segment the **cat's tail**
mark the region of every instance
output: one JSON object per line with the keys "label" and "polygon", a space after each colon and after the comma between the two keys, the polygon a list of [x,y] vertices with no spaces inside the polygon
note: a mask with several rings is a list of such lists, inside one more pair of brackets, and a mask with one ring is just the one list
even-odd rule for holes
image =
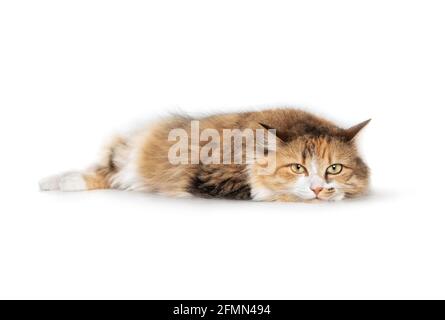
{"label": "cat's tail", "polygon": [[116,137],[103,150],[99,163],[84,171],[72,171],[50,176],[40,180],[39,185],[41,191],[82,191],[100,189],[109,189],[113,187],[111,181],[113,177],[120,169],[119,156],[126,150],[126,143],[124,139],[120,137]]}

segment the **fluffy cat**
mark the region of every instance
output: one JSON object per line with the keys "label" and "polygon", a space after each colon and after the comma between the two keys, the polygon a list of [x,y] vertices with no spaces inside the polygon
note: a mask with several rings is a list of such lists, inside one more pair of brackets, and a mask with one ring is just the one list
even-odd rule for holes
{"label": "fluffy cat", "polygon": [[[77,191],[99,189],[114,189],[148,191],[176,197],[197,196],[201,197],[266,201],[291,201],[338,200],[360,196],[367,192],[369,181],[369,169],[358,154],[354,139],[360,130],[368,124],[370,120],[361,123],[348,129],[343,129],[328,121],[301,110],[289,109],[274,109],[256,112],[247,112],[217,115],[194,119],[184,116],[173,116],[150,125],[127,136],[116,137],[105,149],[103,157],[94,167],[82,172],[70,172],[49,177],[40,182],[41,190]],[[213,133],[223,135],[224,129],[240,129],[265,130],[275,138],[275,144],[271,147],[268,139],[264,144],[264,154],[249,157],[244,149],[241,151],[244,163],[204,163],[200,161],[193,163],[171,163],[171,148],[178,142],[168,138],[172,130],[181,130],[189,134],[193,133],[191,120],[199,120],[199,130],[211,129]],[[187,151],[193,152],[194,147],[203,148],[207,141],[195,141],[192,137]],[[274,166],[269,174],[261,174],[260,170],[273,162]],[[228,152],[236,153],[232,146],[221,151],[220,159]],[[219,141],[213,141],[213,145],[219,145]],[[185,159],[190,160],[188,152]],[[260,144],[255,139],[255,145]]]}

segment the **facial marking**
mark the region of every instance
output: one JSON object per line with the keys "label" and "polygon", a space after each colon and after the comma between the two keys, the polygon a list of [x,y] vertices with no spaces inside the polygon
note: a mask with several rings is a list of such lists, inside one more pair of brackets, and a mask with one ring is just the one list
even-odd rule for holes
{"label": "facial marking", "polygon": [[318,172],[318,166],[316,158],[314,158],[313,160],[312,158],[311,165],[311,169],[310,174],[317,174]]}
{"label": "facial marking", "polygon": [[[315,156],[310,162],[308,166],[308,175],[298,177],[294,185],[292,191],[299,197],[305,200],[309,200],[317,198],[324,200],[340,200],[344,197],[344,193],[339,191],[337,183],[335,181],[327,182],[319,173],[319,161]],[[323,190],[317,193],[314,191],[321,188]]]}
{"label": "facial marking", "polygon": [[318,171],[318,165],[317,160],[315,157],[311,162],[311,169],[309,174],[310,180],[310,188],[312,189],[321,188],[319,187],[323,188],[325,182],[323,178],[319,176]]}
{"label": "facial marking", "polygon": [[314,192],[310,189],[311,183],[311,177],[309,176],[305,176],[297,179],[297,180],[294,184],[291,191],[297,195],[299,197],[306,200],[314,199],[316,197]]}

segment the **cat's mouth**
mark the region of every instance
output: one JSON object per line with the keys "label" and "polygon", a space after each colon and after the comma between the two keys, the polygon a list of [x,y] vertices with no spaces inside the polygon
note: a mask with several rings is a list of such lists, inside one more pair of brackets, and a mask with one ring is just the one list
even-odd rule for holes
{"label": "cat's mouth", "polygon": [[328,201],[336,201],[341,200],[344,198],[344,194],[340,191],[335,188],[332,187],[332,188],[323,189],[323,190],[317,193],[314,192],[314,198],[315,200]]}
{"label": "cat's mouth", "polygon": [[324,188],[318,187],[320,188],[312,188],[304,195],[307,195],[308,200],[315,199],[319,200],[328,201],[335,196],[337,190],[333,187],[328,188]]}
{"label": "cat's mouth", "polygon": [[344,199],[345,196],[344,193],[338,191],[334,191],[332,194],[326,197],[320,198],[318,199],[325,201],[339,201],[343,199]]}

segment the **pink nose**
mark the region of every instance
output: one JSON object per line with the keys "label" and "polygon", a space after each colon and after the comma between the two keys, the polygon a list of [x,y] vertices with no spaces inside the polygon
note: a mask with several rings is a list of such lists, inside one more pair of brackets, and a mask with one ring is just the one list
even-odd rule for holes
{"label": "pink nose", "polygon": [[311,189],[315,194],[317,197],[318,195],[323,189],[322,187],[317,187],[315,188],[311,188]]}

